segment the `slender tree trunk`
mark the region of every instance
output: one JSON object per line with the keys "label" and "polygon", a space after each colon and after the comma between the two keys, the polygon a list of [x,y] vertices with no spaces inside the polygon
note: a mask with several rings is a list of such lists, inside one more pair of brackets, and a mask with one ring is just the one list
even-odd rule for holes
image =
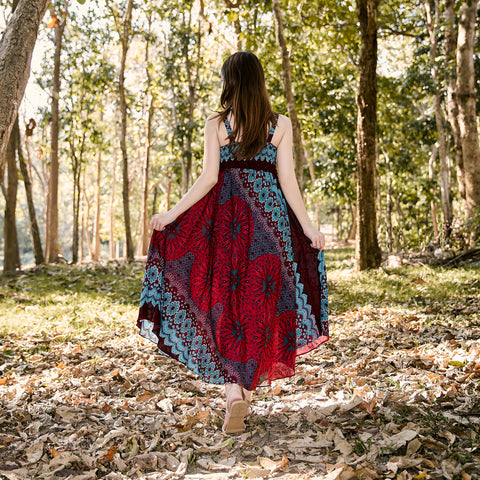
{"label": "slender tree trunk", "polygon": [[378,243],[375,201],[376,155],[376,115],[377,93],[376,68],[377,62],[377,33],[376,18],[377,10],[380,0],[357,0],[357,12],[360,25],[361,45],[359,64],[359,83],[357,97],[358,116],[357,131],[357,224],[356,255],[357,269],[362,270],[379,267],[381,261],[381,251]]}
{"label": "slender tree trunk", "polygon": [[438,0],[434,0],[434,16],[432,16],[430,0],[425,0],[424,4],[427,24],[430,38],[430,56],[431,70],[434,87],[434,108],[437,133],[438,151],[440,162],[440,176],[442,207],[444,222],[443,228],[445,239],[448,239],[451,233],[453,214],[450,193],[449,161],[447,156],[443,113],[441,105],[441,88],[439,84],[438,73],[438,69],[436,63],[438,48],[437,34],[440,24],[440,10]]}
{"label": "slender tree trunk", "polygon": [[237,9],[237,16],[234,21],[234,26],[236,37],[236,45],[237,51],[242,51],[242,45],[241,34],[242,32],[240,20],[240,7],[243,0],[236,0],[234,3],[230,0],[224,0],[225,6],[230,9]]}
{"label": "slender tree trunk", "polygon": [[311,182],[315,182],[316,178],[315,172],[314,170],[314,166],[310,156],[309,152],[307,148],[304,148],[303,153],[304,151],[304,157],[306,162],[308,166],[310,178],[313,181]]}
{"label": "slender tree trunk", "polygon": [[[149,216],[148,204],[149,184],[149,177],[150,161],[152,137],[152,123],[155,110],[155,98],[152,92],[152,83],[149,54],[150,38],[147,38],[145,48],[145,58],[147,82],[147,94],[150,94],[147,122],[146,141],[146,146],[142,177],[142,197],[141,220],[141,235],[138,244],[138,251],[139,255],[147,255],[150,241]],[[151,34],[152,20],[151,14],[148,18],[148,30]]]}
{"label": "slender tree trunk", "polygon": [[125,91],[125,75],[126,61],[131,34],[131,27],[133,4],[133,0],[127,0],[123,25],[123,31],[120,32],[122,49],[119,79],[119,94],[120,100],[121,122],[120,143],[122,154],[123,179],[122,192],[124,214],[126,249],[126,256],[128,261],[134,260],[134,253],[131,229],[130,216],[129,193],[129,173],[127,147],[126,143],[127,129],[127,109]]}
{"label": "slender tree trunk", "polygon": [[149,189],[149,175],[151,151],[152,131],[152,123],[154,112],[154,97],[152,96],[150,100],[150,104],[148,112],[146,139],[147,144],[146,147],[142,178],[142,195],[141,228],[141,233],[138,250],[139,255],[147,255],[149,246],[150,238],[148,201]]}
{"label": "slender tree trunk", "polygon": [[276,35],[277,43],[280,49],[282,61],[282,72],[286,98],[289,115],[292,124],[293,136],[293,146],[295,161],[295,170],[300,189],[303,193],[304,178],[303,177],[303,167],[305,163],[305,156],[302,141],[300,126],[296,109],[291,78],[291,69],[290,58],[283,32],[283,23],[279,0],[272,0],[276,29]]}
{"label": "slender tree trunk", "polygon": [[456,59],[457,37],[457,31],[455,17],[455,0],[446,0],[445,5],[445,16],[446,24],[445,37],[446,65],[445,69],[448,75],[447,94],[447,105],[448,119],[452,129],[455,149],[457,180],[460,198],[465,202],[465,179],[463,155],[460,128],[458,120],[458,105],[456,87]]}
{"label": "slender tree trunk", "polygon": [[81,221],[80,242],[80,263],[81,261],[82,263],[85,258],[84,240],[85,224],[85,213],[83,209],[82,208],[81,217]]}
{"label": "slender tree trunk", "polygon": [[100,235],[100,224],[101,202],[101,177],[102,157],[102,153],[100,148],[97,155],[97,168],[96,191],[95,216],[94,232],[93,261],[99,261],[101,255],[100,248],[101,250]]}
{"label": "slender tree trunk", "polygon": [[60,253],[60,247],[58,241],[58,191],[59,169],[59,154],[58,150],[59,136],[59,101],[61,85],[61,78],[60,74],[61,64],[61,56],[63,36],[66,20],[66,14],[63,19],[58,21],[54,27],[55,37],[54,65],[53,78],[51,120],[51,146],[50,144],[51,155],[47,196],[47,214],[45,247],[46,251],[46,261],[49,263],[56,262]]}
{"label": "slender tree trunk", "polygon": [[434,165],[438,150],[437,145],[433,145],[431,154],[429,162],[429,179],[432,185],[432,192],[431,209],[432,223],[434,231],[434,242],[438,244],[439,238],[439,231],[437,217],[437,212],[436,205],[434,197],[435,196],[435,192],[433,188],[434,182]]}
{"label": "slender tree trunk", "polygon": [[[459,19],[457,55],[457,92],[459,111],[459,122],[462,146],[465,177],[465,216],[467,220],[473,219],[479,214],[480,206],[480,152],[477,125],[475,98],[475,77],[473,56],[474,52],[475,28],[478,4],[477,0],[465,0],[461,7]],[[471,240],[479,237],[479,232],[472,232]]]}
{"label": "slender tree trunk", "polygon": [[167,192],[167,209],[168,211],[171,207],[171,200],[172,182],[172,174],[170,171],[168,175]]}
{"label": "slender tree trunk", "polygon": [[92,260],[94,259],[94,255],[91,238],[90,231],[90,221],[91,203],[87,193],[86,182],[86,178],[85,169],[83,169],[83,195],[86,207],[86,211],[84,217],[85,217],[83,231],[84,229],[85,238],[90,258]]}
{"label": "slender tree trunk", "polygon": [[83,129],[82,137],[80,141],[80,145],[76,147],[74,140],[75,136],[71,133],[69,140],[73,179],[73,222],[72,245],[72,263],[76,264],[78,261],[80,218],[81,180],[81,176],[83,165],[83,156],[84,154],[87,130]]}
{"label": "slender tree trunk", "polygon": [[351,223],[348,236],[348,240],[355,240],[356,236],[356,228],[357,224],[356,215],[356,205],[350,204],[349,209],[351,216]]}
{"label": "slender tree trunk", "polygon": [[[380,245],[381,243],[382,236],[383,230],[383,211],[382,194],[380,180],[378,176],[376,176],[375,183],[376,200],[377,218],[377,223],[378,227],[377,234],[377,239]],[[376,165],[378,162],[378,154],[377,156]]]}
{"label": "slender tree trunk", "polygon": [[50,0],[20,0],[16,7],[0,41],[0,158],[6,149],[19,106],[23,97],[30,72],[31,56],[36,41],[38,29]]}
{"label": "slender tree trunk", "polygon": [[18,175],[16,161],[16,155],[18,134],[18,118],[15,119],[13,128],[10,133],[10,136],[5,155],[7,170],[7,184],[4,193],[6,202],[4,220],[4,249],[3,274],[12,274],[20,267],[16,221],[16,209],[18,181]]}
{"label": "slender tree trunk", "polygon": [[[39,265],[45,262],[41,241],[41,237],[36,215],[33,197],[31,176],[24,156],[21,144],[21,139],[20,134],[17,143],[17,147],[20,169],[22,174],[25,190],[28,208],[30,232],[31,232],[33,248],[34,250],[35,264]],[[27,136],[33,134],[33,125],[27,129]]]}
{"label": "slender tree trunk", "polygon": [[383,150],[383,153],[386,160],[386,207],[385,212],[386,234],[386,244],[387,250],[390,254],[393,250],[393,239],[392,216],[393,209],[392,190],[392,176],[390,158],[387,151]]}
{"label": "slender tree trunk", "polygon": [[[190,58],[189,45],[189,41],[184,41],[183,53],[183,57],[185,64],[185,70],[187,78],[187,83],[189,92],[188,97],[188,125],[184,140],[184,147],[182,157],[182,194],[186,193],[190,186],[192,173],[192,160],[193,156],[192,147],[192,143],[193,129],[195,125],[194,113],[198,98],[197,87],[199,79],[200,64],[202,59],[201,54],[201,23],[199,18],[196,35],[196,57],[195,64],[192,64],[192,59]],[[188,37],[193,33],[191,25],[192,11],[189,11],[188,25],[183,25],[188,32]]]}
{"label": "slender tree trunk", "polygon": [[109,238],[110,258],[113,259],[115,258],[115,243],[114,228],[114,224],[115,202],[114,204],[115,198],[116,176],[117,156],[116,151],[117,150],[113,149],[113,162],[112,181],[112,185],[110,201],[110,232]]}
{"label": "slender tree trunk", "polygon": [[81,172],[81,158],[78,158],[73,146],[72,141],[71,143],[72,172],[73,174],[73,230],[72,237],[73,235],[72,244],[72,263],[76,264],[78,261],[79,237],[79,224],[80,202],[81,188],[80,184]]}
{"label": "slender tree trunk", "polygon": [[[98,148],[97,159],[97,167],[96,190],[95,213],[94,233],[93,244],[93,261],[99,261],[101,256],[100,227],[101,207],[101,183],[102,161],[102,152],[101,148]],[[100,112],[100,123],[103,124],[103,109]]]}

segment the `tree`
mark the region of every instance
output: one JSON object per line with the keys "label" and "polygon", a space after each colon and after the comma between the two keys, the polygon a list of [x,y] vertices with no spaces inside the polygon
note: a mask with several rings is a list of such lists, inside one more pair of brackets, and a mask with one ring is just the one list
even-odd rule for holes
{"label": "tree", "polygon": [[447,156],[446,142],[444,128],[444,118],[441,103],[441,87],[439,77],[438,68],[436,64],[438,52],[438,30],[440,26],[440,13],[439,0],[434,0],[434,11],[432,16],[430,0],[425,0],[425,10],[427,27],[429,32],[430,42],[431,71],[432,75],[434,92],[434,109],[437,133],[438,149],[438,153],[440,161],[440,175],[442,206],[444,221],[443,229],[445,240],[450,237],[453,214],[450,193],[450,179],[449,164]]}
{"label": "tree", "polygon": [[153,11],[147,12],[147,21],[148,29],[145,35],[145,73],[147,78],[146,87],[146,99],[148,106],[146,136],[145,140],[146,144],[143,168],[142,169],[142,192],[141,215],[141,224],[140,239],[137,250],[140,255],[147,255],[150,241],[148,200],[149,188],[149,175],[151,159],[152,135],[152,126],[155,109],[156,96],[153,90],[152,73],[152,64],[150,56],[150,47],[154,40],[154,35],[152,31]]}
{"label": "tree", "polygon": [[60,17],[52,10],[52,17],[48,26],[54,29],[54,61],[51,114],[50,161],[49,177],[47,195],[47,203],[45,251],[46,261],[49,263],[58,261],[58,257],[60,253],[60,248],[58,240],[58,192],[59,170],[59,142],[60,120],[59,107],[61,83],[61,59],[63,36],[66,24],[68,4],[68,0],[65,0],[63,12],[59,13]]}
{"label": "tree", "polygon": [[[458,116],[462,147],[465,178],[465,216],[467,221],[472,220],[479,215],[480,207],[480,151],[477,127],[476,106],[475,102],[476,94],[475,90],[474,53],[475,27],[477,15],[478,0],[465,0],[461,7],[458,26],[457,63],[457,93],[459,112]],[[479,227],[473,235],[474,239],[479,239]]]}
{"label": "tree", "polygon": [[[38,224],[33,197],[32,180],[23,154],[23,150],[21,145],[21,141],[20,137],[17,146],[17,150],[20,167],[26,194],[29,216],[30,223],[29,223],[33,246],[34,252],[35,263],[37,266],[45,262],[41,240],[40,230]],[[32,136],[36,123],[33,119],[30,119],[26,127],[26,138]],[[28,144],[26,142],[27,147],[28,149]]]}
{"label": "tree", "polygon": [[379,267],[381,261],[381,251],[378,243],[375,200],[376,154],[376,132],[377,82],[376,77],[377,55],[377,32],[376,17],[380,0],[357,0],[357,13],[360,26],[361,47],[359,61],[359,80],[357,98],[358,117],[357,130],[357,226],[356,253],[357,269],[362,270]]}
{"label": "tree", "polygon": [[0,41],[0,158],[6,149],[8,144],[11,130],[14,124],[18,109],[21,102],[30,73],[31,56],[37,37],[38,28],[48,6],[50,0],[20,0],[17,5]]}
{"label": "tree", "polygon": [[282,16],[280,8],[279,0],[273,0],[272,4],[274,12],[277,42],[280,49],[282,61],[282,69],[285,93],[289,115],[292,124],[293,136],[293,146],[295,162],[295,169],[301,192],[303,189],[303,166],[305,163],[305,156],[302,141],[300,126],[298,118],[292,86],[290,57],[283,32],[283,27]]}
{"label": "tree", "polygon": [[446,61],[445,70],[447,73],[447,105],[448,119],[452,129],[455,151],[457,180],[460,198],[465,201],[465,185],[463,155],[461,137],[458,116],[458,102],[456,88],[456,59],[457,37],[457,32],[455,14],[455,0],[446,0],[445,5],[445,20],[446,24],[445,33],[445,47]]}
{"label": "tree", "polygon": [[227,8],[230,9],[230,15],[233,20],[237,42],[236,46],[238,52],[242,50],[242,40],[241,36],[242,30],[240,20],[240,7],[243,0],[237,0],[233,2],[230,0],[224,0],[224,3]]}
{"label": "tree", "polygon": [[132,34],[132,24],[133,0],[126,0],[125,6],[122,19],[120,19],[120,14],[108,1],[107,4],[114,18],[116,30],[119,36],[121,47],[121,55],[118,86],[121,119],[120,138],[120,146],[122,154],[122,173],[123,177],[122,184],[122,193],[124,217],[125,229],[126,251],[126,256],[129,261],[134,260],[134,250],[131,230],[130,209],[130,192],[129,169],[129,162],[127,148],[127,106],[125,82],[125,78],[126,62]]}
{"label": "tree", "polygon": [[20,266],[20,261],[16,223],[16,212],[18,179],[18,175],[16,161],[17,144],[19,141],[19,135],[18,116],[14,122],[14,126],[11,132],[9,142],[5,153],[7,170],[7,185],[2,184],[2,190],[5,196],[6,204],[4,222],[4,253],[3,270],[4,274],[14,273]]}

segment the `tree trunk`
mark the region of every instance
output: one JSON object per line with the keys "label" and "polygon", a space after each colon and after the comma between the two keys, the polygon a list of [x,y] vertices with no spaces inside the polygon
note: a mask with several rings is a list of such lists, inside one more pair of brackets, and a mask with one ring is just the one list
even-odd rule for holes
{"label": "tree trunk", "polygon": [[54,27],[55,37],[54,65],[53,78],[51,120],[51,146],[50,144],[51,156],[47,197],[47,208],[46,237],[45,246],[47,263],[57,262],[60,251],[60,247],[58,241],[58,190],[59,168],[59,154],[58,150],[59,136],[59,101],[61,85],[61,77],[60,75],[63,34],[66,22],[66,14],[63,19],[58,21]]}
{"label": "tree trunk", "polygon": [[[396,250],[399,251],[404,250],[406,245],[405,244],[405,238],[403,235],[403,231],[400,227],[400,229],[397,229],[396,242],[397,246]],[[397,208],[397,212],[400,219],[400,224],[404,226],[407,222],[400,203],[398,196],[394,197],[396,208]]]}
{"label": "tree trunk", "polygon": [[[141,231],[140,240],[138,243],[138,250],[139,255],[147,255],[150,241],[149,216],[148,204],[149,184],[149,177],[150,161],[152,137],[152,123],[155,110],[155,98],[151,90],[152,86],[151,69],[150,70],[149,57],[150,37],[146,38],[145,53],[145,58],[147,82],[147,95],[150,94],[150,98],[147,121],[146,142],[146,146],[142,177],[142,196],[141,219]],[[148,18],[148,30],[151,34],[152,20],[151,14]]]}
{"label": "tree trunk", "polygon": [[[187,78],[188,92],[188,125],[184,141],[184,147],[182,157],[182,184],[181,189],[182,195],[188,191],[191,180],[192,160],[193,156],[192,147],[192,143],[193,129],[195,124],[194,115],[196,105],[198,98],[197,88],[198,84],[201,59],[201,26],[199,17],[198,28],[196,35],[196,60],[193,66],[189,51],[189,41],[184,42],[183,53],[183,57],[185,64],[185,69]],[[189,12],[188,25],[184,25],[185,30],[188,31],[188,37],[192,33],[191,22],[192,14],[191,9]]]}
{"label": "tree trunk", "polygon": [[282,71],[286,98],[289,115],[292,124],[293,136],[293,146],[295,161],[295,170],[298,182],[300,187],[300,191],[303,192],[304,179],[303,176],[303,167],[305,163],[305,156],[302,144],[302,140],[300,126],[296,109],[291,78],[291,67],[289,54],[283,32],[283,26],[282,17],[279,0],[272,0],[275,22],[277,43],[280,49],[282,61]]}
{"label": "tree trunk", "polygon": [[241,33],[240,12],[240,7],[243,0],[237,0],[233,2],[230,0],[224,0],[226,7],[230,9],[236,9],[238,13],[236,18],[234,21],[234,26],[236,37],[236,45],[237,51],[241,51],[242,49]]}
{"label": "tree trunk", "polygon": [[[93,247],[93,260],[98,262],[101,257],[100,227],[101,207],[101,183],[102,161],[102,152],[101,148],[98,148],[97,157],[97,172],[96,183],[95,216],[94,230]],[[100,113],[100,123],[104,122],[103,121],[103,111],[101,108]]]}
{"label": "tree trunk", "polygon": [[447,96],[447,105],[448,119],[452,129],[455,149],[457,180],[460,198],[465,202],[465,180],[462,145],[459,122],[458,121],[458,103],[456,89],[456,61],[457,33],[455,17],[455,0],[446,0],[445,7],[445,16],[446,24],[445,37],[446,65],[445,69],[448,75]]}
{"label": "tree trunk", "polygon": [[[472,220],[479,214],[480,206],[480,152],[477,126],[475,96],[475,77],[473,55],[474,51],[475,29],[478,1],[474,0],[466,0],[461,7],[459,19],[457,54],[457,94],[459,110],[459,122],[462,146],[465,176],[465,216],[467,220]],[[479,232],[472,232],[471,240],[479,237]]]}
{"label": "tree trunk", "polygon": [[[29,222],[32,241],[34,251],[35,263],[37,266],[45,262],[41,240],[40,230],[38,225],[34,203],[33,199],[32,184],[30,173],[27,166],[21,145],[20,134],[17,143],[17,149],[20,167],[23,179],[27,202],[30,222]],[[33,133],[33,125],[30,120],[30,128],[27,129],[27,137]]]}
{"label": "tree trunk", "polygon": [[141,241],[139,242],[142,246],[141,255],[147,255],[150,242],[149,214],[148,205],[149,183],[150,155],[151,157],[152,128],[152,124],[154,112],[154,97],[152,96],[150,100],[150,104],[148,113],[147,128],[147,146],[145,154],[145,159],[143,171],[143,183],[142,187],[143,191],[142,214],[142,220]]}
{"label": "tree trunk", "polygon": [[86,207],[86,212],[84,212],[84,224],[83,228],[82,228],[84,232],[88,250],[91,261],[94,259],[94,255],[90,233],[90,221],[91,203],[86,190],[86,178],[85,169],[83,169],[83,195]]}
{"label": "tree trunk", "polygon": [[349,209],[351,216],[351,223],[347,240],[355,240],[356,236],[356,228],[357,224],[356,217],[356,205],[351,204],[349,205]]}
{"label": "tree trunk", "polygon": [[386,245],[388,253],[391,253],[393,250],[393,239],[392,216],[393,209],[392,190],[392,174],[391,169],[390,158],[387,152],[383,151],[386,161],[386,207],[385,212],[386,234]]}
{"label": "tree trunk", "polygon": [[117,155],[115,147],[113,150],[113,162],[112,181],[112,185],[110,201],[110,227],[109,238],[110,258],[113,259],[115,258],[115,245],[114,226],[114,222],[115,202],[114,204],[115,198],[116,177]]}
{"label": "tree trunk", "polygon": [[78,153],[73,141],[73,135],[70,136],[70,152],[72,165],[73,183],[73,217],[72,262],[74,264],[78,262],[79,239],[79,230],[81,186],[80,182],[81,178],[82,162],[86,133],[85,129],[82,138],[82,142],[78,151]]}
{"label": "tree trunk", "polygon": [[99,261],[101,256],[100,229],[100,224],[101,202],[101,177],[102,155],[100,147],[97,156],[97,168],[96,191],[95,218],[94,230],[93,255],[92,259],[95,261]]}
{"label": "tree trunk", "polygon": [[122,154],[123,180],[122,192],[125,228],[126,252],[127,261],[132,261],[134,258],[134,253],[130,222],[129,189],[129,177],[128,158],[126,141],[127,131],[127,109],[125,91],[125,73],[127,53],[129,48],[129,44],[131,33],[131,27],[133,4],[133,0],[127,0],[123,25],[123,29],[120,33],[122,49],[119,78],[119,94],[120,100],[121,122],[120,143]]}
{"label": "tree trunk", "polygon": [[429,179],[432,185],[432,192],[431,209],[432,223],[434,231],[434,242],[438,244],[439,238],[439,233],[437,217],[437,212],[436,205],[434,197],[436,191],[433,189],[434,181],[434,165],[438,150],[437,145],[433,145],[431,154],[429,162]]}
{"label": "tree trunk", "polygon": [[[381,189],[380,180],[377,175],[375,181],[376,203],[376,207],[377,231],[377,239],[380,245],[381,245],[383,229],[383,212],[382,193]],[[378,154],[377,156],[376,165],[378,162]]]}
{"label": "tree trunk", "polygon": [[0,158],[6,149],[19,106],[23,97],[26,85],[29,77],[32,52],[36,41],[38,29],[50,0],[20,0],[16,7],[0,41]]}
{"label": "tree trunk", "polygon": [[359,64],[359,83],[357,97],[358,116],[357,131],[357,222],[356,255],[357,269],[362,270],[379,267],[381,261],[381,251],[378,243],[375,201],[376,153],[376,123],[377,85],[376,76],[377,54],[377,35],[376,16],[379,0],[357,0],[357,13],[360,25],[361,45]]}
{"label": "tree trunk", "polygon": [[438,78],[438,69],[435,62],[437,57],[438,49],[437,33],[440,25],[440,12],[438,0],[434,0],[434,18],[432,15],[430,4],[430,0],[425,0],[425,10],[427,27],[429,32],[430,40],[430,56],[431,70],[434,87],[434,108],[437,133],[438,151],[440,162],[440,176],[442,207],[444,222],[443,228],[444,234],[444,238],[448,239],[451,233],[453,214],[450,193],[449,161],[447,156],[445,135],[443,126],[444,122],[443,113],[441,105],[441,89]]}
{"label": "tree trunk", "polygon": [[16,221],[16,209],[18,181],[18,174],[16,162],[16,155],[18,136],[18,116],[14,122],[5,154],[7,170],[7,185],[4,193],[6,203],[4,221],[4,249],[3,274],[13,274],[20,266]]}

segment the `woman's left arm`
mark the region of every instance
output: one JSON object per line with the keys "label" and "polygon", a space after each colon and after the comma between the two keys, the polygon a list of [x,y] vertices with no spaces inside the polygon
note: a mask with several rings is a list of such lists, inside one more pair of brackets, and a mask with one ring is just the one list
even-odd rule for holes
{"label": "woman's left arm", "polygon": [[216,113],[207,119],[204,132],[204,156],[202,172],[196,181],[189,190],[173,208],[166,212],[154,215],[150,222],[150,228],[157,230],[164,230],[165,226],[173,222],[176,218],[187,210],[196,203],[208,193],[218,181],[218,177],[220,160],[220,145],[217,132],[218,128],[218,117]]}
{"label": "woman's left arm", "polygon": [[277,148],[277,165],[278,177],[282,190],[287,201],[300,223],[304,233],[312,241],[311,246],[322,251],[325,245],[325,238],[324,234],[315,228],[312,224],[307,212],[304,201],[301,195],[295,173],[292,151],[293,136],[291,122],[287,117],[281,117],[282,126],[281,127],[284,131]]}

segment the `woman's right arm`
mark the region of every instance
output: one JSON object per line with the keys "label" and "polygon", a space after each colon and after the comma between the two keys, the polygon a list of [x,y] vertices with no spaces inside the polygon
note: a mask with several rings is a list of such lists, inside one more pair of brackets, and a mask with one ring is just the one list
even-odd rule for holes
{"label": "woman's right arm", "polygon": [[150,222],[150,228],[157,230],[164,230],[165,226],[171,223],[180,215],[196,203],[208,193],[218,181],[218,177],[220,161],[220,145],[218,137],[218,118],[217,114],[213,114],[207,119],[204,132],[204,156],[202,172],[196,181],[189,190],[175,206],[167,212],[154,215]]}

